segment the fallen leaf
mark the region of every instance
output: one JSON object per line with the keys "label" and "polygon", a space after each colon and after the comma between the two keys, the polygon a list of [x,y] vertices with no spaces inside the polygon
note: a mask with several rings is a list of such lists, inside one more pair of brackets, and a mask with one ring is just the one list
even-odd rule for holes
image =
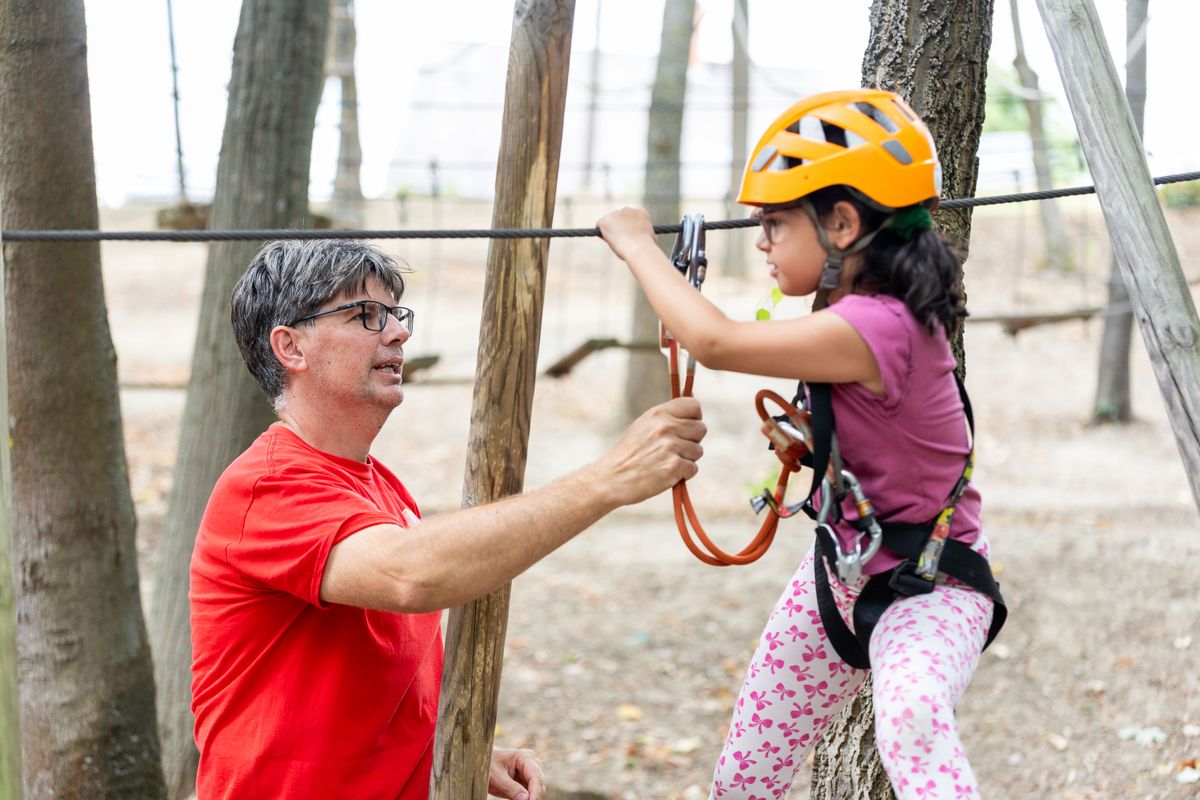
{"label": "fallen leaf", "polygon": [[1188,784],[1200,783],[1200,769],[1191,768],[1187,768],[1180,771],[1176,776],[1177,783]]}
{"label": "fallen leaf", "polygon": [[1143,727],[1135,725],[1123,728],[1118,731],[1118,737],[1123,740],[1133,740],[1138,744],[1144,746],[1148,746],[1165,742],[1167,737],[1165,732],[1154,726]]}
{"label": "fallen leaf", "polygon": [[644,713],[638,706],[626,703],[619,706],[616,713],[620,719],[628,721],[635,721],[640,720],[644,717]]}
{"label": "fallen leaf", "polygon": [[691,738],[680,739],[673,744],[671,749],[673,753],[683,755],[689,754],[695,751],[701,744],[701,740],[697,737],[689,737]]}

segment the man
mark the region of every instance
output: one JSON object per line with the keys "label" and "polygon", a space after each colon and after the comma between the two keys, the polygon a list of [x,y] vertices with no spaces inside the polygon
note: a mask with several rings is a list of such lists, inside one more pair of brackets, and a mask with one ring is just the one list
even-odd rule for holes
{"label": "man", "polygon": [[[603,458],[537,491],[422,521],[416,503],[393,473],[368,454],[389,413],[403,401],[403,346],[412,334],[413,313],[398,305],[405,284],[393,260],[361,241],[271,242],[256,256],[232,293],[232,323],[246,365],[273,402],[278,418],[218,479],[201,525],[191,565],[193,700],[200,757],[197,798],[415,799],[427,797],[442,667],[441,610],[494,591],[613,509],[641,501],[696,473],[705,429],[695,400],[676,400],[646,412]],[[516,800],[538,800],[543,791],[540,764],[529,751],[496,750],[489,779],[492,794]]]}

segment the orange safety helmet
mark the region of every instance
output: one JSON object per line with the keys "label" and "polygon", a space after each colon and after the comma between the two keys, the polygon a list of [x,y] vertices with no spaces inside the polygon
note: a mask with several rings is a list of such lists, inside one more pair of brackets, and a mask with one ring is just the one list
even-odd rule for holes
{"label": "orange safety helmet", "polygon": [[757,206],[792,202],[820,189],[836,185],[850,186],[875,203],[891,210],[936,199],[940,196],[942,173],[932,136],[918,116],[898,94],[878,89],[859,89],[818,94],[797,102],[773,122],[756,145],[748,161],[737,202]]}

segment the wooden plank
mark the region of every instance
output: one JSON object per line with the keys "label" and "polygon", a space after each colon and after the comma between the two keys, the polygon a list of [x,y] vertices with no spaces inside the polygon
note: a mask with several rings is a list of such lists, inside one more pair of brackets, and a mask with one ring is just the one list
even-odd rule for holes
{"label": "wooden plank", "polygon": [[0,246],[0,800],[20,800],[22,793],[21,746],[20,732],[14,594],[16,576],[13,569],[11,497],[11,439],[9,431],[6,286],[3,248]]}
{"label": "wooden plank", "polygon": [[1200,323],[1174,244],[1157,198],[1146,159],[1092,0],[1037,0],[1047,30],[1126,287],[1160,387],[1196,504],[1200,507]]}
{"label": "wooden plank", "polygon": [[[464,507],[486,503],[522,491],[534,389],[549,243],[547,239],[494,240],[489,250],[463,498]],[[575,0],[518,0],[514,12],[493,217],[494,228],[547,227],[552,223],[559,163]],[[485,800],[507,623],[509,586],[450,612],[431,786],[432,800]]]}

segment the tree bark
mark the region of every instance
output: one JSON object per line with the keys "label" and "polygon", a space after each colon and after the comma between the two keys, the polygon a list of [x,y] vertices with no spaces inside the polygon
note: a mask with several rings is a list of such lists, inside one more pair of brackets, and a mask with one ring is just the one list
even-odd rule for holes
{"label": "tree bark", "polygon": [[1200,322],[1177,252],[1156,193],[1132,114],[1124,97],[1095,8],[1085,0],[1037,0],[1040,9],[1105,218],[1111,240],[1165,404],[1195,502],[1200,506]]}
{"label": "tree bark", "polygon": [[[549,244],[548,239],[493,240],[489,251],[463,498],[464,507],[482,504],[522,491],[532,410]],[[514,13],[500,151],[498,158],[493,228],[547,227],[553,219],[568,79],[574,0],[518,0]],[[509,586],[450,611],[434,756],[431,797],[435,800],[485,800],[508,615]]]}
{"label": "tree bark", "polygon": [[[21,800],[22,792],[18,680],[14,598],[14,581],[11,518],[11,469],[9,441],[8,386],[4,256],[0,247],[0,798],[7,800]],[[3,210],[0,206],[0,220],[3,220]],[[0,131],[0,142],[5,135]]]}
{"label": "tree bark", "polygon": [[[228,305],[232,287],[262,243],[220,242],[210,247],[177,459],[157,566],[151,624],[164,766],[171,798],[182,798],[194,791],[196,760],[190,699],[191,652],[188,590],[190,557],[199,523],[212,488],[222,471],[274,419],[267,400],[244,366],[230,330]],[[313,126],[323,83],[323,59],[329,15],[328,0],[244,0],[235,43],[228,106],[211,219],[212,228],[304,228],[308,226],[308,190]]]}
{"label": "tree bark", "polygon": [[330,213],[335,223],[352,227],[361,227],[363,220],[363,196],[361,188],[361,172],[362,154],[358,122],[356,76],[355,68],[356,32],[352,0],[331,0],[331,13],[329,55],[326,74],[339,79],[341,89],[340,96],[339,149]]}
{"label": "tree bark", "polygon": [[[695,13],[695,0],[666,0],[656,73],[649,112],[644,198],[644,204],[654,223],[670,223],[680,220],[680,153],[688,63]],[[657,353],[631,349],[625,390],[625,419],[632,420],[653,405],[669,398],[669,382],[662,356]],[[658,341],[658,319],[639,286],[635,287],[631,340],[635,342]],[[660,236],[658,242],[669,253],[672,237]]]}
{"label": "tree bark", "polygon": [[[1028,117],[1031,146],[1037,186],[1038,191],[1046,191],[1054,188],[1047,148],[1042,110],[1043,97],[1040,91],[1037,73],[1030,67],[1026,58],[1020,24],[1017,0],[1010,0],[1011,13],[1016,51],[1014,65],[1023,89],[1022,98]],[[1069,240],[1066,235],[1057,203],[1053,200],[1044,200],[1036,203],[1041,218],[1045,242],[1047,264],[1060,269],[1073,269]]]}
{"label": "tree bark", "polygon": [[[127,477],[114,352],[107,321],[98,243],[6,245],[5,278],[12,496],[12,524],[25,796],[29,798],[162,798],[164,791],[157,739],[150,653],[139,598],[135,543],[135,515]],[[92,148],[84,8],[81,0],[46,0],[36,3],[0,0],[0,202],[0,228],[97,229],[98,217]]]}
{"label": "tree bark", "polygon": [[[731,144],[730,173],[726,207],[727,218],[732,219],[738,215],[737,197],[748,154],[749,68],[748,39],[748,0],[734,0],[731,30],[732,40],[731,79]],[[723,273],[731,277],[744,278],[747,273],[743,244],[746,240],[747,233],[738,231],[727,231],[724,236],[724,246]],[[749,235],[754,235],[758,232],[753,229]]]}
{"label": "tree bark", "polygon": [[[993,0],[874,0],[871,11],[872,31],[863,64],[862,84],[896,91],[908,100],[932,132],[943,169],[942,197],[974,197],[978,173],[978,149],[984,116],[986,70],[992,35]],[[953,242],[965,262],[969,251],[971,209],[940,210],[934,218],[939,231]],[[966,373],[961,330],[951,338],[960,373]]]}
{"label": "tree bark", "polygon": [[[943,168],[943,197],[974,197],[978,171],[977,151],[984,118],[986,67],[991,42],[992,0],[924,0],[914,3],[904,0],[874,0],[871,10],[871,36],[863,60],[862,84],[896,91],[908,101],[927,124],[933,136]],[[893,796],[875,748],[870,679],[848,709],[831,727],[816,748],[811,789],[813,800],[885,800]],[[939,231],[955,244],[964,260],[968,253],[971,219],[970,209],[940,211],[934,218]],[[960,376],[966,373],[961,329],[951,337]]]}
{"label": "tree bark", "polygon": [[[1099,360],[1096,396],[1092,413],[1092,424],[1132,422],[1133,417],[1130,386],[1130,360],[1132,340],[1133,316],[1129,295],[1121,274],[1121,270],[1114,253],[1108,281],[1108,297]],[[1148,13],[1148,0],[1126,0],[1127,20],[1127,52],[1125,93],[1139,138],[1144,138],[1144,113],[1146,93],[1146,46],[1145,29]]]}

